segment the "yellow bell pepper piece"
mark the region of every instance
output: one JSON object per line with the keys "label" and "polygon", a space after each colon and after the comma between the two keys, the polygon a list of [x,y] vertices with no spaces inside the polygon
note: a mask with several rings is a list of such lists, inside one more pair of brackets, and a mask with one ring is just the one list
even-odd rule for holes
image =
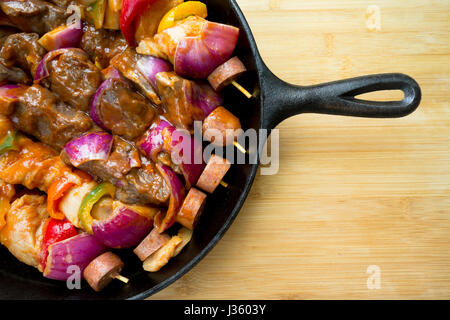
{"label": "yellow bell pepper piece", "polygon": [[166,29],[173,27],[177,21],[183,20],[190,16],[198,16],[202,18],[206,18],[208,14],[207,10],[207,6],[203,3],[199,1],[189,1],[182,3],[172,9],[168,12],[166,14],[161,21],[158,30],[158,34]]}

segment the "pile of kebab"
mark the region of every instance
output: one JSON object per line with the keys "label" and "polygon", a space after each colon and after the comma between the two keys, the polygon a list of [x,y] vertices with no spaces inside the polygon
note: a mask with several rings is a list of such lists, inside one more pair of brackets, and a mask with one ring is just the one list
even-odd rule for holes
{"label": "pile of kebab", "polygon": [[[247,70],[241,61],[233,55],[240,30],[234,27],[207,21],[207,7],[199,1],[161,0],[128,0],[32,1],[6,0],[0,3],[0,185],[0,241],[19,260],[40,270],[46,278],[65,281],[71,275],[66,270],[73,265],[79,267],[88,283],[97,291],[102,289],[114,278],[127,282],[120,274],[125,264],[110,249],[134,248],[146,271],[154,272],[159,270],[188,244],[205,206],[206,193],[214,193],[230,168],[231,162],[214,154],[206,165],[203,161],[202,142],[193,139],[194,121],[203,121],[204,138],[219,147],[235,144],[241,151],[246,152],[236,141],[241,125],[239,119],[222,106],[223,98],[220,92],[226,85],[233,84],[247,96],[252,96],[234,81]],[[74,3],[85,19],[82,24],[65,24]],[[171,227],[177,223],[182,226],[174,233]],[[186,149],[192,152],[173,152]]]}

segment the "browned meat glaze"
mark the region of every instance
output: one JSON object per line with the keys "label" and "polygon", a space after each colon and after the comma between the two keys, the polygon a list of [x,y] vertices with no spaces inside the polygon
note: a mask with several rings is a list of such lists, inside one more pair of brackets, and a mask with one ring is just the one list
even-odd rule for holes
{"label": "browned meat glaze", "polygon": [[50,0],[48,1],[62,8],[66,8],[73,2],[75,1],[73,0]]}
{"label": "browned meat glaze", "polygon": [[112,31],[104,29],[96,29],[91,25],[87,24],[85,27],[81,43],[81,47],[91,58],[97,64],[102,68],[106,68],[110,63],[110,61],[113,57],[122,52],[127,48],[127,44],[121,33],[117,31]]}
{"label": "browned meat glaze", "polygon": [[[110,182],[118,188],[116,194],[116,199],[125,203],[132,204],[146,204],[163,205],[168,202],[170,195],[170,190],[165,181],[158,172],[154,163],[145,161],[141,167],[135,167],[126,173],[122,173],[126,170],[119,165],[123,163],[129,166],[129,159],[125,158],[121,158],[122,150],[118,150],[116,145],[108,161],[92,161],[82,164],[79,168],[84,171],[89,173],[97,178],[97,179]],[[61,156],[62,160],[68,163],[67,155],[62,151]]]}
{"label": "browned meat glaze", "polygon": [[156,111],[146,99],[134,91],[128,83],[119,79],[111,79],[112,85],[110,88],[105,90],[100,98],[100,104],[98,108],[100,118],[105,127],[109,129],[114,135],[118,135],[130,140],[134,140],[143,135],[150,125],[155,116]]}
{"label": "browned meat glaze", "polygon": [[83,112],[74,110],[69,106],[62,102],[49,90],[38,85],[33,85],[21,96],[15,106],[13,113],[9,115],[16,128],[35,137],[41,141],[55,148],[60,149],[67,143],[73,139],[90,130],[95,128],[93,123],[89,116]]}
{"label": "browned meat glaze", "polygon": [[90,61],[89,57],[83,50],[74,48],[68,50],[53,60],[48,63],[49,77],[43,80],[43,84],[52,91],[64,102],[69,104],[78,110],[88,111],[90,107],[90,101],[100,85],[102,81],[102,76],[100,70]]}
{"label": "browned meat glaze", "polygon": [[30,77],[25,73],[22,69],[13,67],[12,68],[8,68],[4,66],[4,65],[0,63],[0,83],[12,82],[14,83],[29,84],[31,81]]}
{"label": "browned meat glaze", "polygon": [[164,108],[164,115],[172,124],[178,128],[187,130],[193,133],[193,127],[194,121],[201,121],[204,117],[204,112],[185,98],[189,96],[185,92],[192,92],[192,88],[193,82],[183,78],[172,72],[162,72],[157,74],[156,79],[157,90],[161,97]]}
{"label": "browned meat glaze", "polygon": [[0,53],[0,61],[6,68],[11,68],[15,66],[19,67],[26,71],[30,71],[31,75],[34,75],[39,64],[46,52],[44,48],[38,43],[39,35],[34,33],[18,33],[11,35],[7,38],[2,47]]}
{"label": "browned meat glaze", "polygon": [[134,49],[127,48],[124,52],[115,56],[111,61],[111,65],[121,72],[124,77],[130,80],[137,85],[141,92],[152,102],[157,105],[161,104],[161,100],[150,82],[136,67],[140,56]]}
{"label": "browned meat glaze", "polygon": [[[66,143],[88,131],[98,129],[87,115],[80,111],[76,111],[67,105],[59,101],[52,92],[35,84],[27,90],[16,105],[13,113],[9,115],[16,128],[37,138],[41,141],[59,150],[63,148]],[[125,140],[115,137],[114,143],[111,154],[107,161],[93,161],[83,164],[80,168],[100,180],[109,181],[118,187],[117,198],[125,203],[156,204],[164,204],[168,201],[170,194],[169,188],[155,167],[153,163],[147,162],[142,166],[140,156],[135,147]],[[68,163],[63,153],[60,157]]]}
{"label": "browned meat glaze", "polygon": [[33,32],[42,35],[65,23],[68,16],[65,9],[45,1],[39,0],[2,0],[0,3],[0,8],[18,28],[26,32]]}

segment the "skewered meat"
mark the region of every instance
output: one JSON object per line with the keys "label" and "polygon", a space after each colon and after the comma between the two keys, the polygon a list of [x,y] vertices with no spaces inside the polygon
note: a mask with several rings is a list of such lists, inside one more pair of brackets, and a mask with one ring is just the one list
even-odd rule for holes
{"label": "skewered meat", "polygon": [[34,76],[39,63],[46,51],[38,42],[39,36],[34,33],[18,33],[9,36],[4,43],[0,52],[0,61],[5,67],[10,68],[17,66],[26,71],[28,71]]}
{"label": "skewered meat", "polygon": [[0,8],[17,27],[26,32],[34,32],[42,35],[50,31],[55,28],[64,24],[68,15],[64,9],[42,0],[2,0],[0,3]]}
{"label": "skewered meat", "polygon": [[127,48],[124,52],[114,57],[111,61],[111,65],[121,72],[122,75],[136,84],[143,94],[154,103],[158,105],[162,102],[161,101],[154,89],[150,81],[136,68],[140,55],[136,53],[135,49]]}
{"label": "skewered meat", "polygon": [[208,80],[211,85],[214,89],[214,90],[219,91],[230,84],[238,78],[247,71],[246,67],[238,57],[234,57],[221,65],[209,75]]}
{"label": "skewered meat", "polygon": [[69,104],[78,110],[87,111],[89,110],[91,99],[100,85],[102,80],[101,72],[90,60],[88,55],[81,49],[73,48],[67,50],[56,58],[50,61],[47,66],[50,75],[43,82],[46,87],[52,91],[64,102]]}
{"label": "skewered meat", "polygon": [[240,120],[229,111],[223,107],[217,107],[204,121],[202,130],[204,138],[209,141],[213,144],[220,147],[229,145],[234,143],[234,142],[239,136],[241,132],[241,125]]}
{"label": "skewered meat", "polygon": [[46,209],[46,197],[41,195],[31,195],[25,194],[13,202],[9,211],[6,216],[6,225],[0,232],[0,242],[20,261],[26,264],[34,267],[38,267],[40,259],[40,254],[43,232],[46,223],[48,219],[48,215]]}
{"label": "skewered meat", "polygon": [[74,110],[70,107],[58,100],[56,96],[48,90],[38,85],[34,85],[25,91],[24,95],[20,97],[15,109],[13,113],[10,117],[17,129],[34,136],[42,142],[59,149],[72,139],[84,133],[94,127],[92,120],[83,112]]}
{"label": "skewered meat", "polygon": [[111,252],[106,252],[95,259],[89,264],[83,272],[84,277],[91,287],[96,291],[100,291],[108,285],[115,277],[119,275],[123,268],[124,264],[120,258],[116,255]]}
{"label": "skewered meat", "polygon": [[139,94],[133,91],[126,81],[119,79],[109,79],[110,85],[101,92],[98,102],[97,108],[98,116],[103,126],[115,135],[118,135],[130,140],[133,140],[141,136],[150,126],[155,115],[155,111],[147,100]]}
{"label": "skewered meat", "polygon": [[0,230],[2,230],[6,223],[6,216],[8,212],[9,212],[11,199],[15,196],[15,190],[14,185],[6,183],[0,180]]}
{"label": "skewered meat", "polygon": [[113,57],[122,52],[127,48],[127,43],[120,32],[101,29],[95,29],[95,27],[91,25],[87,25],[85,28],[81,43],[81,48],[90,56],[92,60],[99,64],[103,68],[107,67],[110,63],[110,61]]}
{"label": "skewered meat", "polygon": [[157,89],[160,95],[164,106],[165,116],[175,127],[191,131],[193,131],[193,123],[197,120],[203,120],[205,116],[203,110],[193,105],[189,98],[191,97],[193,82],[182,78],[173,72],[162,72],[157,74],[156,81]]}
{"label": "skewered meat", "polygon": [[0,83],[11,82],[25,84],[27,84],[31,82],[30,78],[22,69],[13,67],[12,68],[8,68],[4,66],[4,65],[0,63]]}

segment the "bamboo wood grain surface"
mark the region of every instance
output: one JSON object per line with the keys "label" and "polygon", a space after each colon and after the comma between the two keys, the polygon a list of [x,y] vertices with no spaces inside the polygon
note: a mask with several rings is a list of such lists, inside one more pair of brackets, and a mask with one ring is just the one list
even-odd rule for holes
{"label": "bamboo wood grain surface", "polygon": [[[276,176],[258,176],[247,201],[235,222],[222,240],[203,261],[174,284],[152,297],[152,299],[373,299],[431,299],[450,298],[450,115],[448,91],[450,86],[450,1],[405,0],[237,0],[252,28],[261,53],[268,66],[281,78],[292,83],[307,85],[374,73],[401,72],[414,77],[422,87],[423,99],[420,109],[408,118],[382,120],[316,115],[299,115],[280,124],[280,170]],[[380,289],[368,289],[367,282],[371,275],[366,273],[369,265],[379,269]],[[367,25],[371,13],[370,4],[380,8],[380,25],[371,31]],[[378,94],[370,97],[379,99],[395,97],[395,94]]]}

